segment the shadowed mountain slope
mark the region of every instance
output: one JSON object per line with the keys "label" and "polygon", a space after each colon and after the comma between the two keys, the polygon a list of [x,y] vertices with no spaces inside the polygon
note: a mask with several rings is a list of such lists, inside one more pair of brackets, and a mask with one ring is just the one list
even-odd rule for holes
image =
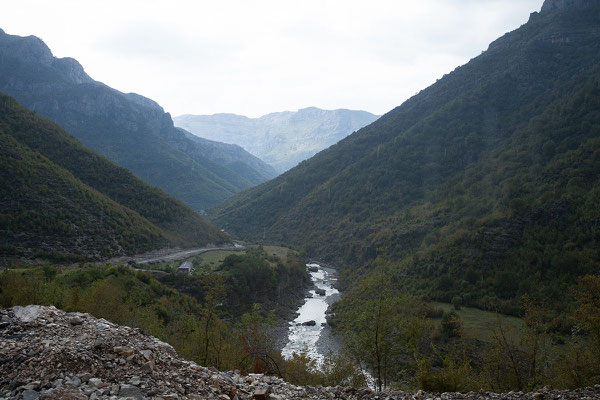
{"label": "shadowed mountain slope", "polygon": [[[132,93],[124,94],[90,78],[76,60],[69,58],[55,58],[48,47],[39,39],[33,36],[23,37],[8,35],[0,30],[0,91],[12,96],[25,106],[54,121],[79,139],[83,144],[129,170],[147,182],[160,187],[166,192],[184,202],[197,211],[209,208],[238,191],[255,185],[276,176],[276,172],[269,166],[250,154],[230,146],[221,146],[219,156],[213,157],[214,152],[173,126],[172,118],[154,101]],[[230,160],[223,164],[223,154]]]}
{"label": "shadowed mountain slope", "polygon": [[88,149],[57,125],[19,105],[14,99],[0,93],[0,138],[2,142],[0,157],[3,172],[0,176],[2,206],[0,210],[0,239],[3,254],[9,256],[51,258],[55,260],[96,259],[154,249],[169,245],[186,247],[227,242],[228,238],[187,206],[144,182],[125,169]]}

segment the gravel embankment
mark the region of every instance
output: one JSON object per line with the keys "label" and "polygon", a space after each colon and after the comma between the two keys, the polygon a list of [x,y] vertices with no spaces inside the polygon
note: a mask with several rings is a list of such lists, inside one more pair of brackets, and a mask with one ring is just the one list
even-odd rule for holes
{"label": "gravel embankment", "polygon": [[505,394],[486,393],[482,392],[430,394],[422,392],[412,393],[397,392],[376,393],[367,389],[307,387],[293,386],[276,377],[255,374],[243,375],[238,372],[220,372],[212,368],[206,368],[180,358],[171,346],[141,332],[137,329],[121,326],[82,313],[66,313],[53,307],[29,306],[0,310],[0,399],[30,400],[43,399],[156,399],[213,399],[226,400],[263,399],[281,400],[286,399],[438,399],[442,400],[457,399],[600,399],[600,385],[574,391],[557,391],[549,389],[534,393],[513,392]]}

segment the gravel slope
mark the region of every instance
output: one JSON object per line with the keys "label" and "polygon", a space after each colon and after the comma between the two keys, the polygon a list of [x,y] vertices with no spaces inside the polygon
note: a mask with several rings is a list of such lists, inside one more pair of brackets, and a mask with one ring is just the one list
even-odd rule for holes
{"label": "gravel slope", "polygon": [[88,314],[66,313],[53,307],[27,306],[0,310],[0,399],[114,399],[217,399],[221,400],[266,399],[278,400],[287,399],[525,399],[600,399],[600,385],[575,391],[554,391],[549,389],[534,393],[515,392],[500,394],[482,392],[431,394],[420,391],[416,393],[393,392],[377,394],[367,389],[307,387],[293,386],[276,377],[251,374],[245,376],[236,371],[223,372],[203,367],[180,358],[171,346],[141,332],[137,329],[115,325],[103,319],[96,319]]}

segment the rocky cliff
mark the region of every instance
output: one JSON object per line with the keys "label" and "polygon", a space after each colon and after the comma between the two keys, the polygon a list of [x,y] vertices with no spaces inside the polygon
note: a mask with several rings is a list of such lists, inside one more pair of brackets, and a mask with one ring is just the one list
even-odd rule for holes
{"label": "rocky cliff", "polygon": [[174,126],[170,115],[154,101],[134,93],[122,93],[94,80],[86,74],[82,66],[73,58],[56,58],[43,41],[34,36],[23,37],[7,34],[0,30],[0,90],[14,98],[28,108],[58,124],[90,148],[129,170],[150,184],[157,186],[197,211],[209,208],[236,192],[261,183],[277,175],[275,170],[249,153],[225,146],[221,148],[221,153],[226,153],[234,162],[225,163],[199,143],[190,139]]}
{"label": "rocky cliff", "polygon": [[237,371],[220,372],[212,368],[206,368],[180,358],[171,346],[134,328],[119,326],[103,319],[96,319],[88,314],[66,313],[55,308],[32,305],[0,310],[0,399],[18,400],[57,399],[217,399],[221,400],[266,399],[276,400],[291,399],[525,399],[600,399],[600,385],[575,391],[559,391],[547,389],[534,393],[511,392],[506,395],[482,392],[431,394],[420,391],[416,393],[392,392],[380,394],[366,389],[344,388],[302,387],[289,384],[279,378],[257,374],[241,374]]}
{"label": "rocky cliff", "polygon": [[540,12],[548,12],[562,10],[572,8],[581,8],[590,6],[597,3],[597,0],[545,0]]}

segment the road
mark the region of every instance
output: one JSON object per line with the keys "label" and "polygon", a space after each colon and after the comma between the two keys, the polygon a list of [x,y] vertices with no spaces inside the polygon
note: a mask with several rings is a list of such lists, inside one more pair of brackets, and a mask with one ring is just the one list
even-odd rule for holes
{"label": "road", "polygon": [[162,255],[158,256],[153,256],[146,258],[143,256],[136,258],[136,265],[145,264],[159,262],[167,262],[181,260],[199,254],[211,251],[221,250],[236,251],[240,251],[245,249],[245,246],[235,244],[234,246],[214,247],[209,247],[190,249]]}
{"label": "road", "polygon": [[211,251],[221,250],[236,251],[245,250],[245,247],[236,243],[232,246],[210,247],[195,248],[186,250],[178,249],[167,249],[159,251],[155,251],[144,254],[134,256],[113,258],[107,261],[109,264],[115,264],[126,263],[132,259],[136,260],[136,265],[140,265],[158,262],[167,262],[181,260],[199,254]]}

